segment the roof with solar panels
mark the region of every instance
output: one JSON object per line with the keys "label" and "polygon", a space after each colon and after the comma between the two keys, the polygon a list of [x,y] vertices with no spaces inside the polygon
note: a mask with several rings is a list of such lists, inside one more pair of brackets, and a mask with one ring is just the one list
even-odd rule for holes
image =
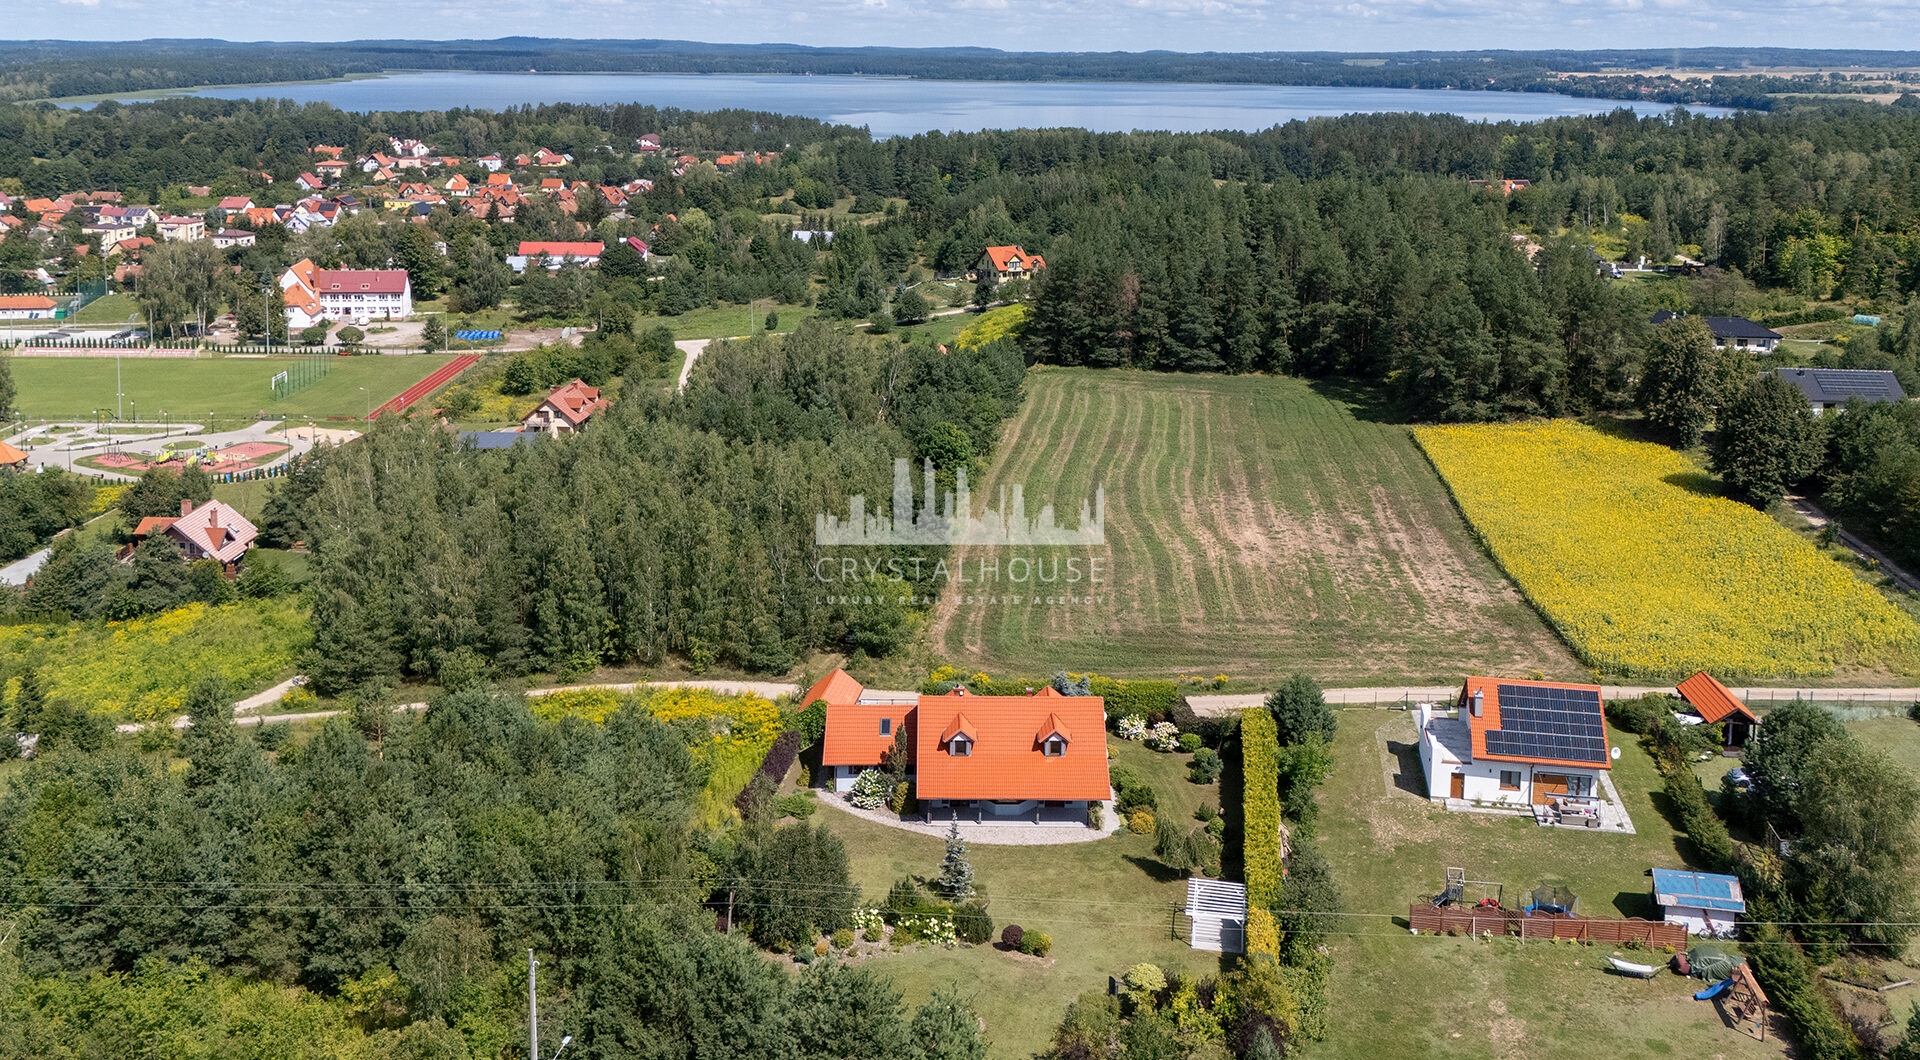
{"label": "roof with solar panels", "polygon": [[1610,750],[1599,686],[1473,676],[1466,679],[1459,701],[1460,715],[1470,725],[1473,759],[1519,762],[1596,769],[1610,768]]}
{"label": "roof with solar panels", "polygon": [[1871,403],[1903,401],[1906,397],[1903,388],[1892,371],[1851,369],[1780,368],[1776,370],[1780,377],[1801,391],[1810,401],[1825,404],[1842,404],[1855,397]]}

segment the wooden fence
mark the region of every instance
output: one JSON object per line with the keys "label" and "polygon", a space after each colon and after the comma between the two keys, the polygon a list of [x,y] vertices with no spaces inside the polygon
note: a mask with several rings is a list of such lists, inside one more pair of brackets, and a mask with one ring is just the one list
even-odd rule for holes
{"label": "wooden fence", "polygon": [[1685,948],[1689,934],[1683,925],[1637,918],[1623,919],[1540,914],[1525,916],[1516,910],[1479,908],[1436,908],[1424,902],[1410,905],[1409,925],[1416,932],[1434,934],[1518,936],[1524,940],[1568,939],[1615,944],[1636,941],[1651,948],[1668,947]]}

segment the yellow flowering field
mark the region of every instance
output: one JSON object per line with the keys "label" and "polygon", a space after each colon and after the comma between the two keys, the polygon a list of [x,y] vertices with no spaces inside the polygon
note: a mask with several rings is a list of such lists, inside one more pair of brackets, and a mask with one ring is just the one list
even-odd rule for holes
{"label": "yellow flowering field", "polygon": [[1660,445],[1620,439],[1573,421],[1544,423],[1420,427],[1413,432],[1495,557],[1588,664],[1609,676],[1670,678],[1705,668],[1722,677],[1829,676],[1840,663],[1910,669],[1920,653],[1920,627],[1846,570],[1761,512],[1730,499],[1695,492],[1685,484],[1707,478],[1686,456]]}
{"label": "yellow flowering field", "polygon": [[587,689],[559,692],[532,698],[530,708],[535,715],[551,721],[573,716],[599,724],[614,712],[629,704],[647,709],[659,720],[670,723],[686,720],[705,723],[708,739],[694,747],[694,756],[710,769],[701,794],[698,816],[703,827],[718,827],[730,816],[738,816],[732,805],[735,795],[747,784],[783,727],[780,712],[774,703],[756,694],[724,695],[698,688],[644,689],[624,694],[604,689]]}
{"label": "yellow flowering field", "polygon": [[1010,305],[999,307],[980,315],[957,334],[954,344],[958,349],[970,349],[1004,339],[1017,338],[1026,323],[1030,308],[1022,302]]}
{"label": "yellow flowering field", "polygon": [[298,654],[312,641],[306,610],[296,599],[284,598],[211,607],[198,603],[147,618],[112,623],[0,626],[0,672],[34,668],[49,696],[119,717],[150,721],[178,713],[189,689],[208,671],[223,676],[236,697],[252,693],[292,674]]}

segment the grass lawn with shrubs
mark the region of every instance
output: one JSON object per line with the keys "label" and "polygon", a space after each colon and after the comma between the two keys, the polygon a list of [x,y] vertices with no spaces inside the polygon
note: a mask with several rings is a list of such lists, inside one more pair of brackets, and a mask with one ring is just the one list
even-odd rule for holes
{"label": "grass lawn with shrubs", "polygon": [[1335,968],[1329,1023],[1338,1034],[1300,1050],[1305,1058],[1403,1056],[1458,1057],[1569,1055],[1771,1057],[1785,1056],[1785,1045],[1771,1032],[1764,1044],[1725,1026],[1714,1006],[1690,998],[1701,983],[1664,974],[1648,982],[1608,974],[1604,958],[1616,953],[1628,960],[1657,964],[1666,954],[1567,944],[1411,936],[1404,925],[1408,903],[1442,888],[1446,867],[1463,867],[1470,879],[1503,882],[1509,908],[1537,882],[1563,883],[1579,897],[1581,913],[1596,916],[1654,916],[1645,871],[1652,866],[1684,867],[1678,834],[1655,806],[1660,779],[1649,757],[1628,733],[1614,734],[1622,756],[1610,772],[1637,830],[1630,836],[1538,827],[1530,818],[1447,812],[1403,787],[1421,781],[1412,720],[1406,713],[1362,709],[1340,711],[1333,775],[1319,793],[1318,844],[1333,868],[1348,911],[1358,913],[1330,943]]}
{"label": "grass lawn with shrubs", "polygon": [[[1157,862],[1153,837],[1122,832],[1109,839],[1073,844],[1030,846],[971,846],[970,857],[977,883],[993,917],[995,939],[1010,922],[1051,935],[1055,943],[1047,960],[1007,953],[992,945],[946,949],[923,946],[874,958],[914,1006],[924,1002],[938,986],[956,985],[985,1020],[993,1057],[1028,1057],[1045,1048],[1067,1005],[1082,992],[1105,989],[1107,979],[1142,961],[1206,976],[1222,971],[1219,955],[1193,951],[1173,935],[1173,911],[1185,901],[1185,878]],[[812,817],[841,837],[848,850],[853,881],[861,887],[866,902],[880,904],[898,878],[937,876],[944,851],[944,840],[873,823],[823,807]],[[1202,802],[1218,807],[1219,785],[1192,785],[1187,779],[1187,753],[1161,753],[1109,738],[1115,761],[1155,788],[1160,809],[1177,815],[1184,829],[1199,826],[1191,814]]]}

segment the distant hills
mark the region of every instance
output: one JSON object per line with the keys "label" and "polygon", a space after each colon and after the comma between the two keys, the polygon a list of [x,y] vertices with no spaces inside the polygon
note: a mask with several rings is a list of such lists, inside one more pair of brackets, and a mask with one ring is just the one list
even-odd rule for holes
{"label": "distant hills", "polygon": [[[1920,87],[1920,52],[1828,49],[1744,48],[1377,52],[1010,52],[987,48],[810,47],[787,44],[744,45],[662,40],[587,40],[511,37],[494,40],[241,43],[216,40],[164,39],[131,42],[9,41],[0,60],[0,100],[9,101],[232,84],[289,82],[402,70],[867,75],[943,79],[1202,82],[1548,92],[1580,96],[1767,108],[1777,94],[1853,94]],[[1674,77],[1669,69],[1711,73],[1711,79]]]}

